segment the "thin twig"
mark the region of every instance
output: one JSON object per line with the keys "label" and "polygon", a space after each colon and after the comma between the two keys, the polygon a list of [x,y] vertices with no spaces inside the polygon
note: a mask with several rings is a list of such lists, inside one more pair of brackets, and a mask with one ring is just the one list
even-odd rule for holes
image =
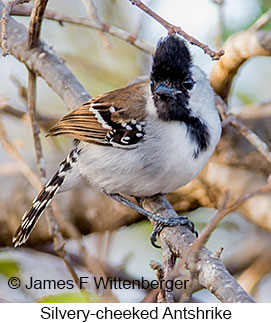
{"label": "thin twig", "polygon": [[[86,11],[90,19],[91,20],[92,20],[99,23],[100,22],[96,13],[97,9],[94,4],[92,0],[82,0],[84,5],[86,9]],[[105,36],[104,32],[100,31],[97,31],[98,36],[100,37],[105,48],[109,48],[110,47],[110,43],[106,36]]]}
{"label": "thin twig", "polygon": [[2,17],[0,22],[2,26],[1,38],[1,42],[2,54],[4,57],[8,55],[9,53],[8,45],[7,40],[7,26],[11,10],[12,10],[14,6],[28,2],[30,1],[28,0],[10,0],[12,1],[8,1],[5,5],[2,12]]}
{"label": "thin twig", "polygon": [[211,1],[218,5],[223,5],[224,4],[224,0],[213,0]]}
{"label": "thin twig", "polygon": [[[167,277],[169,274],[173,269],[176,263],[176,257],[171,250],[169,246],[166,242],[162,240],[161,243],[162,253],[163,263],[164,277]],[[165,286],[164,291],[164,297],[166,302],[169,303],[174,303],[173,290],[168,290]],[[160,291],[159,295],[161,293]]]}
{"label": "thin twig", "polygon": [[38,42],[41,28],[41,25],[44,13],[45,10],[48,2],[48,0],[36,0],[35,4],[31,13],[29,26],[28,31],[28,41],[27,45],[28,49],[32,49],[32,48],[36,47]]}
{"label": "thin twig", "polygon": [[[30,117],[35,150],[36,155],[36,159],[41,181],[44,184],[46,181],[46,173],[44,159],[40,137],[40,129],[37,121],[36,112],[36,76],[34,72],[29,69],[28,70],[27,104],[28,112]],[[71,275],[79,290],[81,289],[80,282],[78,277],[73,267],[69,262],[67,258],[66,252],[64,248],[65,242],[61,233],[59,230],[58,225],[55,218],[52,206],[47,207],[47,216],[49,228],[54,241],[55,250],[59,256],[63,261],[67,269]],[[32,11],[31,18],[29,26],[28,35],[28,48],[31,49],[35,47],[38,43],[39,37],[43,14],[45,10],[47,4],[47,0],[37,0]]]}
{"label": "thin twig", "polygon": [[28,70],[28,76],[27,99],[27,107],[28,113],[30,117],[32,131],[36,156],[36,160],[40,177],[43,184],[45,184],[46,180],[46,176],[45,165],[42,149],[40,138],[40,129],[37,121],[36,110],[36,77],[35,75],[32,71]]}
{"label": "thin twig", "polygon": [[230,125],[236,129],[260,152],[262,156],[264,156],[267,161],[271,164],[271,152],[268,147],[266,143],[260,139],[260,137],[249,128],[242,123],[238,118],[234,116],[230,121]]}
{"label": "thin twig", "polygon": [[[64,223],[64,228],[68,235],[72,239],[76,242],[79,249],[79,252],[82,257],[85,266],[91,274],[99,279],[100,277],[107,278],[102,267],[89,253],[89,252],[86,248],[82,239],[82,235],[79,231],[71,222],[67,220],[58,207],[56,203],[53,203],[52,208],[53,206],[54,215],[60,220],[63,225]],[[108,287],[102,290],[103,286],[102,285],[99,291],[102,295],[112,300],[114,297],[111,290]],[[58,237],[64,241],[62,236]]]}
{"label": "thin twig", "polygon": [[[163,266],[162,265],[162,264],[157,261],[152,260],[150,263],[151,270],[152,269],[156,271],[157,280],[160,282],[164,279],[165,275]],[[165,296],[165,291],[164,289],[160,289],[157,295],[157,303],[167,303],[166,294]]]}
{"label": "thin twig", "polygon": [[267,11],[260,17],[254,23],[248,30],[250,31],[254,31],[254,32],[260,29],[266,25],[267,23],[271,21],[271,8]]}
{"label": "thin twig", "polygon": [[[126,42],[147,53],[152,54],[154,53],[155,47],[149,43],[140,39],[135,35],[113,25],[108,24],[91,20],[87,18],[81,17],[77,17],[66,14],[56,12],[52,10],[47,9],[44,14],[44,18],[62,23],[65,22],[82,26],[92,28],[111,35]],[[29,16],[33,7],[27,4],[26,6],[18,7],[14,8],[11,13],[12,15],[25,16]]]}
{"label": "thin twig", "polygon": [[[27,114],[23,111],[20,110],[13,107],[8,104],[1,104],[1,101],[0,104],[0,109],[4,115],[5,114],[12,116],[21,120],[26,121]],[[52,125],[56,123],[58,119],[57,117],[52,117],[43,115],[36,113],[36,117],[41,127],[47,130],[48,128],[52,127]]]}
{"label": "thin twig", "polygon": [[222,123],[223,127],[229,124],[233,127],[251,143],[267,161],[271,164],[271,152],[268,147],[266,143],[254,132],[246,126],[234,115],[228,112],[228,108],[225,102],[220,96],[216,95],[216,103],[219,109],[220,114],[223,121]]}
{"label": "thin twig", "polygon": [[240,276],[239,275],[238,280],[250,294],[252,292],[259,283],[264,276],[269,273],[270,273],[271,263],[271,259],[270,246],[268,246],[268,247],[264,249],[260,255],[258,257],[248,268],[244,270]]}
{"label": "thin twig", "polygon": [[266,194],[271,193],[271,185],[269,184],[258,188],[253,191],[244,194],[235,201],[229,205],[225,205],[229,199],[228,195],[225,199],[225,203],[222,209],[216,212],[210,221],[205,227],[198,238],[193,243],[186,253],[183,258],[183,262],[185,263],[189,257],[194,257],[204,245],[218,224],[226,215],[240,207],[244,203],[251,198],[257,195]]}
{"label": "thin twig", "polygon": [[224,0],[212,0],[216,5],[217,3],[218,11],[218,26],[216,38],[216,43],[218,48],[221,47],[222,43],[223,33],[224,26],[223,11]]}
{"label": "thin twig", "polygon": [[18,94],[20,98],[21,98],[24,103],[28,102],[27,101],[27,91],[26,87],[22,84],[21,83],[15,76],[16,75],[11,74],[10,77],[11,82],[15,85],[18,91]]}
{"label": "thin twig", "polygon": [[3,124],[1,118],[0,119],[0,141],[2,145],[6,151],[16,163],[20,171],[23,175],[34,188],[38,191],[42,189],[42,185],[38,176],[34,173],[33,172],[25,162],[21,156],[18,152],[16,148],[9,140],[6,135]]}
{"label": "thin twig", "polygon": [[168,30],[169,34],[177,33],[186,39],[193,45],[195,45],[199,47],[214,60],[219,60],[222,55],[224,55],[224,51],[220,49],[219,53],[212,50],[206,45],[202,43],[195,38],[191,36],[184,31],[183,31],[181,27],[173,25],[164,19],[139,0],[128,0],[134,5],[135,5],[143,11],[153,18]]}

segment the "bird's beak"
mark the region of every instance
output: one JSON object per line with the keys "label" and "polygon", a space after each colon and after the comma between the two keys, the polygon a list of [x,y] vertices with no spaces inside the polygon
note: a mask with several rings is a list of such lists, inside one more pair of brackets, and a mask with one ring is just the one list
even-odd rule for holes
{"label": "bird's beak", "polygon": [[169,87],[163,83],[156,87],[156,89],[154,91],[155,94],[162,96],[166,96],[168,97],[173,95],[175,91],[174,89]]}

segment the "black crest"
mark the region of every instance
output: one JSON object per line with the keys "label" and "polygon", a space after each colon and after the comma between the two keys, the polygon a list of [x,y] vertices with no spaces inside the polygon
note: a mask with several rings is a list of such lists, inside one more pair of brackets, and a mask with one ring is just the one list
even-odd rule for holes
{"label": "black crest", "polygon": [[160,82],[165,80],[169,80],[169,82],[175,82],[179,83],[186,77],[192,63],[191,55],[185,43],[179,36],[175,35],[169,35],[159,40],[156,51],[153,58],[153,62],[151,76],[151,80],[155,82]]}
{"label": "black crest", "polygon": [[159,118],[166,121],[173,120],[177,120],[182,121],[184,114],[185,116],[190,113],[187,109],[189,101],[189,90],[184,85],[185,80],[191,80],[191,73],[190,69],[192,65],[190,53],[184,41],[178,35],[169,35],[159,40],[153,59],[152,71],[150,75],[151,85],[151,89]]}

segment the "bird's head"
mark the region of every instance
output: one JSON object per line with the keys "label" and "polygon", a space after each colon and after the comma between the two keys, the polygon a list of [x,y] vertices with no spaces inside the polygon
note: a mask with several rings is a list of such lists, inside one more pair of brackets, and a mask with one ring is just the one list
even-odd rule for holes
{"label": "bird's head", "polygon": [[151,90],[159,118],[166,121],[169,120],[181,120],[184,114],[188,113],[190,94],[194,87],[195,83],[192,71],[192,59],[188,48],[183,40],[178,35],[169,35],[159,40],[153,59],[152,69],[150,74],[151,86]]}

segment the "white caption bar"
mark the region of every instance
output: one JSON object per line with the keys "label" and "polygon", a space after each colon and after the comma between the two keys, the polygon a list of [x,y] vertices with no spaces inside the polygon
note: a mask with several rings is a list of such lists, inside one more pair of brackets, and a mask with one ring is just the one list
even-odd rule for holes
{"label": "white caption bar", "polygon": [[6,322],[18,322],[22,323],[37,322],[83,322],[97,322],[106,320],[120,322],[127,322],[128,320],[141,321],[148,321],[164,322],[165,320],[184,321],[212,322],[224,322],[239,323],[247,320],[257,322],[266,323],[270,323],[270,304],[199,304],[151,304],[119,303],[109,304],[101,303],[59,304],[53,303],[47,304],[45,303],[41,304],[29,303],[25,304],[19,303],[0,303],[1,321]]}

